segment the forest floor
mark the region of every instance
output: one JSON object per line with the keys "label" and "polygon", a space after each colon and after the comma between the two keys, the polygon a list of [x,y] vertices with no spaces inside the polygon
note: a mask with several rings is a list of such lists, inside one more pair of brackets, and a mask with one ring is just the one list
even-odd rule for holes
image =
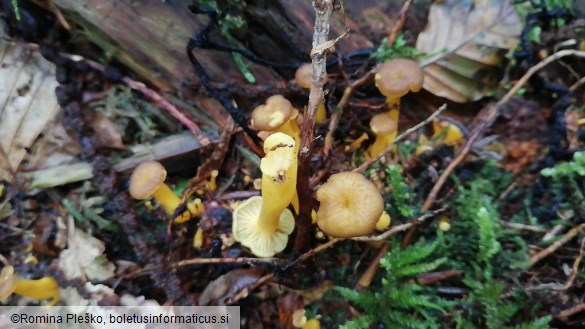
{"label": "forest floor", "polygon": [[[0,305],[33,305],[57,303],[61,305],[240,305],[241,325],[248,328],[469,328],[585,328],[585,277],[582,262],[585,245],[585,9],[570,1],[476,1],[474,7],[464,1],[445,1],[413,5],[412,1],[393,1],[393,11],[369,1],[344,6],[324,0],[315,1],[333,12],[324,22],[332,25],[328,47],[314,47],[307,89],[294,77],[303,60],[268,30],[265,37],[250,20],[258,14],[257,1],[229,1],[225,8],[217,1],[200,1],[189,7],[169,1],[148,1],[133,6],[167,8],[172,13],[199,19],[191,39],[185,39],[179,50],[141,48],[140,42],[113,46],[79,19],[94,16],[66,6],[67,1],[2,1],[0,11],[6,32],[0,39],[0,265]],[[266,206],[285,202],[296,224],[286,246],[264,256],[233,233],[233,213],[261,194]],[[377,196],[361,201],[357,180],[333,189],[332,201],[325,201],[325,191],[331,175],[347,172],[363,177],[381,195],[381,206],[366,234],[336,236],[324,223],[326,202],[335,214],[331,225],[352,228],[358,224],[337,224],[342,216],[337,211],[347,210],[352,220],[366,216]],[[167,172],[166,182],[177,198],[166,211],[159,199],[135,200],[129,193],[131,174],[140,163],[159,161]],[[263,150],[263,141],[272,131],[262,131],[250,120],[252,111],[277,93],[287,98],[294,110],[282,131],[293,137]],[[424,84],[403,96],[383,96],[379,75],[384,64],[400,58],[417,64],[424,73]],[[311,27],[285,33],[307,35],[305,45],[310,44],[315,16],[309,3],[287,12]],[[19,280],[44,278],[31,292],[14,285]],[[118,29],[115,35],[138,33],[135,38],[174,38]],[[286,145],[300,150],[286,160],[277,160]],[[313,124],[320,99],[326,108],[324,120]],[[297,190],[269,186],[268,180],[291,182]],[[133,5],[123,0],[119,8],[106,4],[122,13]],[[378,17],[390,17],[389,27],[379,27]],[[264,55],[278,43],[276,59]],[[372,117],[391,121],[376,127]],[[327,68],[327,79],[320,79],[319,68]]]}

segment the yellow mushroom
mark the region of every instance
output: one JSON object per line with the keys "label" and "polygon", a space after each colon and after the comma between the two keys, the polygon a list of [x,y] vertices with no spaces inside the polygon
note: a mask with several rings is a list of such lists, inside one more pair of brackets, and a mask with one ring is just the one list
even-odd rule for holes
{"label": "yellow mushroom", "polygon": [[297,168],[297,155],[295,149],[295,140],[290,136],[280,132],[269,135],[264,144],[265,157],[261,160],[262,182],[262,197],[253,197],[240,204],[233,214],[232,232],[236,241],[249,248],[254,255],[261,257],[271,257],[285,248],[288,240],[288,236],[294,229],[294,217],[287,207],[291,202],[296,192]]}
{"label": "yellow mushroom", "polygon": [[443,143],[456,146],[461,145],[464,141],[464,134],[462,129],[456,124],[446,119],[435,119],[432,124],[433,128],[433,135],[431,139],[435,139]]}
{"label": "yellow mushroom", "polygon": [[400,58],[391,60],[384,63],[377,69],[375,77],[375,83],[380,92],[387,97],[387,102],[393,104],[398,103],[400,98],[407,94],[409,92],[418,92],[422,87],[424,80],[424,73],[416,61],[413,60]]}
{"label": "yellow mushroom", "polygon": [[[298,112],[287,99],[280,95],[275,95],[268,98],[265,104],[257,107],[252,113],[252,125],[255,129],[272,134],[276,132],[280,132],[292,137],[295,143],[294,150],[295,154],[298,154],[298,150],[300,146],[300,129],[298,121],[297,123]],[[298,214],[299,206],[298,196],[295,189],[295,192],[292,203],[296,213]]]}
{"label": "yellow mushroom", "polygon": [[392,143],[393,143],[397,136],[398,118],[399,113],[397,109],[391,109],[390,111],[373,116],[370,121],[370,127],[376,135],[376,138],[374,142],[369,148],[366,155],[370,158],[375,157],[387,148]]}
{"label": "yellow mushroom", "polygon": [[290,136],[295,139],[295,147],[297,151],[300,144],[300,128],[297,121],[298,110],[294,109],[291,103],[281,95],[273,95],[266,100],[266,103],[255,108],[251,115],[251,124],[255,129],[271,133],[281,132]]}
{"label": "yellow mushroom", "polygon": [[316,194],[317,200],[321,203],[317,215],[317,223],[320,229],[325,233],[331,236],[341,238],[348,238],[372,234],[375,229],[376,225],[384,210],[384,205],[383,198],[375,185],[360,173],[346,172],[331,175],[326,183],[319,187]]}
{"label": "yellow mushroom", "polygon": [[[157,161],[151,161],[140,164],[136,167],[130,179],[129,193],[134,199],[143,200],[153,197],[166,212],[172,215],[177,207],[182,204],[182,200],[175,194],[168,185],[164,183],[167,173],[164,167]],[[186,211],[174,220],[179,223],[188,221],[191,217],[190,211]],[[193,205],[187,208],[195,209]]]}
{"label": "yellow mushroom", "polygon": [[58,303],[60,299],[59,287],[55,279],[49,276],[34,280],[19,278],[14,272],[14,266],[5,266],[0,273],[0,301],[8,297],[13,293],[25,297],[37,300],[51,300],[51,305]]}

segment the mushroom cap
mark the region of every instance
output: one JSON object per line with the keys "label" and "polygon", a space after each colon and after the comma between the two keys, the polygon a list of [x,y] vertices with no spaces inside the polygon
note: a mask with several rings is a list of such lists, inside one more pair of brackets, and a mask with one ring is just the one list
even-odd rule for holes
{"label": "mushroom cap", "polygon": [[232,233],[235,240],[240,242],[244,246],[249,248],[253,254],[259,257],[271,257],[275,254],[285,249],[288,242],[288,237],[294,229],[295,223],[294,217],[292,213],[289,209],[284,209],[280,215],[278,228],[274,234],[267,234],[257,229],[257,224],[262,206],[263,199],[259,196],[255,196],[241,203],[233,212]]}
{"label": "mushroom cap", "polygon": [[387,113],[381,113],[372,117],[370,121],[370,127],[374,133],[386,135],[396,131],[397,127],[397,122]]}
{"label": "mushroom cap", "polygon": [[332,175],[316,192],[317,200],[321,203],[317,215],[317,223],[320,229],[325,233],[331,236],[341,238],[348,238],[367,235],[371,234],[376,227],[377,222],[384,210],[384,204],[383,199],[375,184],[370,181],[360,173],[346,172]]}
{"label": "mushroom cap", "polygon": [[302,65],[296,70],[295,75],[295,82],[302,88],[306,89],[310,89],[311,88],[312,78],[312,68],[311,64],[307,63]]}
{"label": "mushroom cap", "polygon": [[422,87],[424,79],[424,73],[416,61],[408,59],[395,59],[383,63],[377,70],[375,77],[375,84],[382,94],[390,98],[399,98],[405,95],[410,91],[414,92],[418,92]]}
{"label": "mushroom cap", "polygon": [[[312,64],[310,63],[305,63],[298,68],[295,73],[295,82],[302,88],[306,89],[310,89],[312,84]],[[327,83],[327,75],[325,75],[323,79],[323,83]]]}
{"label": "mushroom cap", "polygon": [[273,131],[277,129],[287,121],[295,116],[298,112],[295,113],[293,106],[288,100],[281,95],[273,95],[266,100],[266,103],[255,108],[251,115],[252,119],[251,122],[253,127],[258,130],[265,131]]}
{"label": "mushroom cap", "polygon": [[18,277],[14,273],[14,266],[5,266],[0,273],[0,300],[3,300],[11,295],[15,290],[17,285]]}
{"label": "mushroom cap", "polygon": [[136,167],[130,179],[129,194],[135,199],[141,200],[149,198],[165,181],[167,173],[164,167],[158,161],[150,161],[141,164]]}

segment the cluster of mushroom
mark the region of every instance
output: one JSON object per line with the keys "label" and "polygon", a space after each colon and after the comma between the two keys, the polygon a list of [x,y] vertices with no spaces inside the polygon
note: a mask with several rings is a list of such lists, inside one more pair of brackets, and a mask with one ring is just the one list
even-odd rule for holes
{"label": "cluster of mushroom", "polygon": [[[251,115],[251,123],[255,130],[260,131],[259,136],[265,139],[272,134],[279,132],[286,134],[294,139],[294,144],[293,151],[297,155],[300,145],[300,129],[298,121],[299,111],[292,106],[291,102],[281,95],[275,95],[268,98],[265,103],[255,108]],[[299,207],[298,195],[295,188],[292,204],[295,211],[298,215]]]}
{"label": "cluster of mushroom", "polygon": [[394,59],[384,63],[377,69],[375,77],[375,83],[380,92],[386,97],[386,102],[389,108],[387,112],[375,115],[370,122],[370,126],[372,130],[376,135],[376,140],[367,151],[366,155],[371,158],[375,157],[390,145],[396,138],[398,129],[399,109],[400,98],[411,92],[418,92],[422,87],[424,80],[424,73],[415,61],[408,59]]}
{"label": "cluster of mushroom", "polygon": [[[172,216],[175,211],[183,202],[171,189],[165,182],[167,175],[165,168],[158,161],[150,161],[141,164],[135,168],[130,180],[129,193],[134,199],[143,200],[153,197],[162,208]],[[201,199],[196,199],[187,204],[187,210],[175,218],[175,222],[180,223],[187,222],[190,218],[200,216],[205,209]]]}
{"label": "cluster of mushroom", "polygon": [[53,277],[48,276],[35,280],[19,278],[16,274],[13,266],[5,266],[0,272],[0,300],[5,299],[11,295],[15,294],[37,300],[51,300],[50,304],[54,305],[60,301],[59,286]]}

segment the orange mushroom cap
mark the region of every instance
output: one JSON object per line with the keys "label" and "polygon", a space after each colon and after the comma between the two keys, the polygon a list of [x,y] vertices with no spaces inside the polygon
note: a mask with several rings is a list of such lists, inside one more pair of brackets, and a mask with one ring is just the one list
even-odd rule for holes
{"label": "orange mushroom cap", "polygon": [[159,162],[154,161],[150,161],[141,164],[135,168],[130,180],[129,193],[134,199],[143,200],[149,198],[164,182],[167,176],[167,173],[165,169]]}
{"label": "orange mushroom cap", "polygon": [[397,122],[387,113],[381,113],[372,117],[370,121],[370,127],[374,133],[382,135],[386,135],[395,132],[397,129]]}
{"label": "orange mushroom cap", "polygon": [[316,196],[320,204],[317,214],[317,224],[322,231],[331,236],[341,238],[348,238],[367,235],[371,234],[375,230],[377,222],[384,210],[384,204],[383,199],[375,184],[370,181],[360,173],[346,172],[332,175],[317,191]]}
{"label": "orange mushroom cap", "polygon": [[422,87],[424,79],[424,73],[416,61],[408,59],[395,59],[383,63],[377,70],[375,77],[375,82],[377,87],[383,95],[389,98],[399,98],[407,94],[409,91],[414,92],[418,92]]}
{"label": "orange mushroom cap", "polygon": [[252,113],[252,125],[255,129],[263,131],[274,131],[276,130],[290,119],[295,117],[299,113],[293,107],[290,101],[289,101],[281,95],[273,95],[267,99],[265,104],[256,107]]}
{"label": "orange mushroom cap", "polygon": [[295,74],[295,82],[302,88],[306,89],[310,89],[311,88],[312,80],[312,69],[311,64],[302,64],[296,71]]}

